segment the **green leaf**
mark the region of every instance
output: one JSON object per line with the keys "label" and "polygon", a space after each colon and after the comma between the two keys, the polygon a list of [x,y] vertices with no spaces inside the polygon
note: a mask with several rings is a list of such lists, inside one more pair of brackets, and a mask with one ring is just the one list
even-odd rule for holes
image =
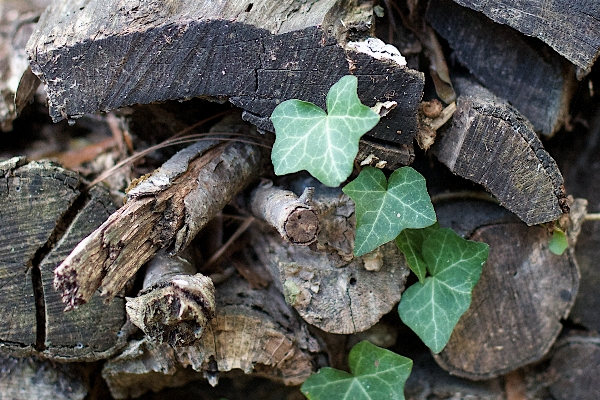
{"label": "green leaf", "polygon": [[552,237],[549,243],[549,249],[553,254],[558,255],[562,255],[567,248],[568,244],[567,238],[565,234],[562,230],[558,228],[554,228]]}
{"label": "green leaf", "polygon": [[354,160],[358,152],[358,145],[360,137],[373,128],[379,121],[379,115],[368,107],[362,104],[357,95],[357,78],[349,75],[343,77],[329,89],[326,100],[328,114],[320,108],[312,103],[293,99],[282,102],[274,110],[271,117],[276,133],[276,140],[273,147],[271,156],[276,175],[281,175],[306,170],[325,185],[335,187],[345,181],[352,172]]}
{"label": "green leaf", "polygon": [[362,400],[404,400],[404,384],[410,374],[412,367],[412,361],[385,349],[380,348],[366,341],[363,341],[355,345],[349,353],[349,367],[352,374],[342,371],[327,367],[320,369],[318,373],[311,375],[300,388],[308,399],[321,400],[347,399]]}
{"label": "green leaf", "polygon": [[431,276],[426,278],[424,283],[418,282],[414,284],[404,292],[398,309],[402,321],[413,330],[434,353],[439,353],[446,345],[455,326],[460,318],[470,306],[472,290],[480,277],[483,265],[487,259],[490,247],[484,243],[465,240],[449,228],[441,228],[424,240],[422,250],[423,259]]}
{"label": "green leaf", "polygon": [[395,239],[404,228],[421,228],[433,224],[436,220],[436,215],[427,191],[424,178],[416,171],[409,167],[403,167],[393,172],[390,177],[388,182],[381,170],[371,167],[365,167],[356,179],[343,188],[343,192],[350,196],[355,203],[357,225],[355,239],[354,255],[359,256],[369,252],[381,245]]}
{"label": "green leaf", "polygon": [[398,236],[395,241],[397,246],[402,252],[404,254],[410,269],[415,273],[421,283],[424,283],[427,270],[425,261],[423,258],[422,251],[423,243],[426,238],[441,228],[437,222],[429,227],[418,229],[404,229]]}

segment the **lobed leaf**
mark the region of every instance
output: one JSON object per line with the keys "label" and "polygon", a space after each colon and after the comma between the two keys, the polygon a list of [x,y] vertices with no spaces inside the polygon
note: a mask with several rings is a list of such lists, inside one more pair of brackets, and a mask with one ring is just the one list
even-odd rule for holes
{"label": "lobed leaf", "polygon": [[373,250],[379,246],[396,238],[404,228],[422,228],[433,224],[437,219],[427,191],[424,178],[416,171],[410,167],[402,167],[393,172],[388,181],[381,170],[371,167],[365,167],[356,179],[343,188],[343,192],[349,195],[355,203],[356,220],[357,224],[355,238],[354,255],[360,256]]}
{"label": "lobed leaf", "polygon": [[429,236],[423,241],[422,254],[428,273],[432,276],[426,277],[424,283],[418,282],[414,284],[404,292],[398,309],[402,321],[413,330],[434,353],[438,353],[445,347],[456,324],[470,306],[472,290],[480,277],[483,265],[487,259],[490,247],[484,243],[465,240],[449,228],[440,228]]}
{"label": "lobed leaf", "polygon": [[397,246],[404,255],[409,267],[415,274],[421,283],[424,283],[427,270],[425,261],[423,258],[422,251],[423,243],[427,237],[428,237],[440,228],[439,223],[436,223],[428,227],[417,229],[404,229],[398,236],[395,241]]}
{"label": "lobed leaf", "polygon": [[326,100],[328,114],[317,106],[311,103],[294,99],[282,102],[274,110],[271,117],[276,133],[276,137],[271,156],[276,175],[281,175],[306,170],[317,179],[327,186],[337,187],[351,175],[354,160],[358,152],[358,145],[360,137],[373,128],[379,121],[380,115],[361,103],[357,94],[357,77],[349,75],[343,77],[329,89]]}
{"label": "lobed leaf", "polygon": [[327,367],[320,369],[318,373],[311,375],[300,388],[307,398],[313,400],[351,399],[360,400],[404,400],[404,386],[412,368],[412,361],[385,349],[380,348],[364,340],[353,347],[349,355],[349,366],[351,373]]}

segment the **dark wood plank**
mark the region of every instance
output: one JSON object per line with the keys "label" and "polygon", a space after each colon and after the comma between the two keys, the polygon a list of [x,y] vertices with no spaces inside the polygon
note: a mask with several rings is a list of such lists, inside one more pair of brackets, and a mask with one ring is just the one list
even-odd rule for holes
{"label": "dark wood plank", "polygon": [[530,124],[510,105],[473,81],[462,79],[455,79],[455,87],[458,91],[457,110],[453,117],[452,126],[445,131],[435,150],[440,161],[446,165],[453,173],[483,185],[490,192],[507,208],[529,225],[533,225],[555,220],[568,210],[562,176],[554,160],[545,150]]}
{"label": "dark wood plank", "polygon": [[560,0],[549,2],[537,0],[529,0],[516,2],[511,0],[454,0],[459,4],[481,12],[491,19],[499,23],[507,25],[527,35],[539,38],[552,47],[559,53],[581,69],[580,76],[588,73],[592,65],[600,53],[600,4],[594,1],[580,0]]}
{"label": "dark wood plank", "polygon": [[424,83],[424,75],[393,60],[388,48],[361,50],[366,44],[364,38],[372,35],[373,17],[371,6],[354,0],[342,3],[332,0],[307,2],[302,4],[256,0],[251,3],[231,0],[178,2],[149,1],[141,4],[99,0],[82,1],[70,0],[54,4],[40,19],[39,28],[29,42],[28,52],[33,72],[46,84],[51,116],[55,121],[101,110],[108,110],[132,104],[196,97],[226,99],[245,110],[244,118],[265,130],[274,130],[269,118],[275,106],[283,100],[295,98],[313,102],[324,108],[327,91],[342,76],[352,73],[359,78],[359,97],[370,107],[378,101],[395,101],[399,104],[369,135],[399,143],[411,143],[417,130],[417,109]]}
{"label": "dark wood plank", "polygon": [[569,113],[569,103],[574,87],[574,74],[564,69],[561,57],[541,42],[536,46],[528,41],[520,34],[509,27],[495,23],[479,13],[456,4],[451,0],[433,0],[429,5],[426,17],[433,27],[452,47],[454,57],[471,71],[479,81],[498,96],[507,100],[525,116],[532,123],[536,130],[546,135],[551,135],[562,126]]}

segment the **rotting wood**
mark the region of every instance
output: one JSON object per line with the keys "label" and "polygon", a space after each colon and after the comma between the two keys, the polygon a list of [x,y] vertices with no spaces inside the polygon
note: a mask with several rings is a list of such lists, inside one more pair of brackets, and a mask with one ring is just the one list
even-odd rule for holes
{"label": "rotting wood", "polygon": [[363,331],[371,327],[399,301],[409,271],[401,254],[394,243],[389,243],[366,255],[357,258],[353,257],[354,232],[355,228],[354,205],[351,199],[336,188],[326,188],[313,178],[302,183],[316,188],[312,203],[318,212],[320,227],[317,242],[309,247],[294,246],[284,241],[270,229],[266,228],[251,235],[252,245],[263,264],[269,268],[277,285],[288,301],[299,313],[304,320],[327,332],[345,334]]}
{"label": "rotting wood", "polygon": [[436,204],[436,211],[441,225],[455,228],[469,239],[489,243],[490,253],[480,279],[473,292],[471,306],[458,322],[445,348],[435,358],[439,365],[453,374],[475,380],[496,377],[541,359],[549,350],[562,328],[561,319],[566,318],[575,300],[579,282],[579,274],[571,248],[560,256],[552,254],[547,248],[552,234],[545,226],[528,227],[507,211],[492,203],[478,200]]}
{"label": "rotting wood", "polygon": [[584,400],[594,400],[600,398],[600,383],[598,379],[600,372],[600,338],[597,334],[571,333],[556,344],[552,356],[549,370],[550,376],[550,392],[555,400],[569,400],[573,399]]}
{"label": "rotting wood", "polygon": [[427,19],[441,36],[447,40],[452,48],[454,56],[476,76],[479,81],[498,96],[507,100],[531,122],[536,130],[550,136],[559,129],[569,115],[569,102],[575,88],[574,82],[574,73],[564,66],[563,59],[550,49],[538,50],[511,28],[494,23],[481,14],[456,4],[451,0],[432,0],[427,11]]}
{"label": "rotting wood", "polygon": [[126,298],[126,311],[132,323],[143,331],[151,341],[159,343],[166,343],[173,347],[189,346],[199,340],[213,317],[215,312],[214,286],[211,279],[201,274],[196,274],[196,268],[187,260],[179,256],[170,257],[160,251],[147,265],[143,284],[143,288],[135,298]]}
{"label": "rotting wood", "polygon": [[0,303],[0,352],[20,357],[32,354],[40,354],[47,358],[73,361],[84,360],[91,361],[106,357],[125,344],[126,335],[121,329],[125,323],[124,300],[118,299],[108,308],[95,295],[89,305],[68,316],[64,315],[58,294],[52,289],[53,270],[83,237],[95,229],[114,208],[106,190],[95,189],[87,196],[80,192],[80,179],[78,175],[49,162],[28,162],[23,158],[14,158],[0,163],[0,262],[2,288]]}
{"label": "rotting wood", "polygon": [[399,104],[369,135],[399,143],[411,143],[417,130],[416,110],[422,95],[424,77],[422,73],[408,68],[398,50],[373,38],[373,15],[371,3],[354,0],[343,1],[273,2],[269,0],[256,0],[251,3],[232,0],[173,2],[167,6],[161,1],[119,5],[117,1],[91,0],[85,1],[69,0],[53,4],[41,18],[37,30],[27,45],[32,69],[46,85],[51,117],[56,121],[100,110],[105,111],[131,104],[197,97],[225,99],[245,110],[244,118],[265,130],[274,131],[269,118],[275,106],[285,99],[296,98],[312,102],[323,108],[328,89],[343,76],[351,73],[357,76],[359,97],[370,107],[378,101],[395,101]]}
{"label": "rotting wood", "polygon": [[455,86],[458,90],[457,110],[454,114],[452,126],[445,131],[435,151],[439,160],[443,163],[455,174],[481,184],[497,198],[502,205],[514,213],[529,225],[552,221],[569,211],[562,176],[554,160],[546,151],[530,125],[512,106],[494,95],[486,89],[467,79],[455,79]]}
{"label": "rotting wood", "polygon": [[18,358],[0,356],[0,398],[14,400],[46,399],[63,400],[83,400],[88,395],[90,369],[78,364],[56,363],[51,361],[38,359],[34,357],[17,359]]}
{"label": "rotting wood", "polygon": [[273,186],[273,181],[264,181],[252,192],[250,203],[250,207],[255,217],[267,222],[278,231],[283,239],[291,243],[299,245],[308,245],[316,241],[319,227],[318,219],[315,211],[311,204],[312,200],[312,192],[315,188],[306,188],[300,197],[296,196],[293,192]]}
{"label": "rotting wood", "polygon": [[[27,55],[25,51],[26,44],[33,31],[37,20],[45,8],[50,4],[50,0],[33,1],[29,0],[5,1],[0,3],[0,131],[12,131],[12,122],[31,98],[41,82],[32,73],[28,65]],[[22,94],[15,100],[15,95],[18,91]]]}
{"label": "rotting wood", "polygon": [[157,391],[168,386],[180,386],[189,381],[206,377],[212,385],[216,385],[220,376],[234,369],[240,369],[246,372],[271,377],[289,385],[299,385],[313,372],[320,345],[274,287],[266,289],[252,289],[246,281],[238,277],[233,277],[217,287],[216,294],[217,312],[201,341],[192,346],[173,349],[166,344],[153,344],[144,339],[140,341],[131,341],[129,347],[120,355],[106,363],[102,373],[114,397],[118,399],[138,396],[149,390]]}
{"label": "rotting wood", "polygon": [[561,55],[580,68],[578,74],[581,78],[590,71],[592,65],[600,53],[600,8],[597,3],[584,0],[562,0],[549,3],[529,2],[516,2],[509,0],[453,0],[457,3],[483,13],[489,18],[499,23],[507,25],[527,35],[539,38],[556,50]]}
{"label": "rotting wood", "polygon": [[238,192],[258,177],[265,160],[265,152],[257,145],[233,141],[226,141],[219,144],[214,141],[204,141],[195,144],[179,152],[153,174],[128,192],[128,202],[114,213],[97,229],[82,241],[55,271],[55,288],[60,290],[67,309],[71,309],[88,301],[98,288],[105,299],[112,299],[141,266],[162,248],[167,248],[172,255],[184,249],[203,226]]}

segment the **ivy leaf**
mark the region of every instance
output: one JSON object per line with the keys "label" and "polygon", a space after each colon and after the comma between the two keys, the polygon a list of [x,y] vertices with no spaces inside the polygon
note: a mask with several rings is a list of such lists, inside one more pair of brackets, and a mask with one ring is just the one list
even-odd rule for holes
{"label": "ivy leaf", "polygon": [[427,271],[426,267],[426,263],[423,258],[422,251],[423,243],[427,237],[428,237],[440,228],[439,223],[436,223],[428,227],[417,229],[406,229],[401,232],[395,240],[397,247],[401,250],[405,257],[410,268],[418,278],[420,283],[424,283]]}
{"label": "ivy leaf", "polygon": [[410,374],[413,365],[411,360],[385,349],[380,348],[366,341],[362,341],[354,346],[349,354],[349,366],[351,374],[346,372],[327,367],[320,369],[318,373],[311,375],[304,383],[301,388],[306,397],[311,400],[351,399],[360,400],[404,400],[404,384]]}
{"label": "ivy leaf", "polygon": [[568,243],[566,235],[563,230],[558,228],[554,228],[552,237],[549,243],[549,249],[553,254],[558,255],[562,255],[567,248],[568,247]]}
{"label": "ivy leaf", "polygon": [[423,259],[431,276],[426,278],[424,283],[418,282],[414,284],[404,292],[398,309],[402,321],[413,330],[434,353],[439,353],[446,345],[455,326],[460,318],[470,306],[472,290],[480,277],[483,265],[487,259],[490,247],[484,243],[465,240],[449,228],[441,228],[432,234],[423,241],[422,251]]}
{"label": "ivy leaf", "polygon": [[276,175],[281,175],[306,170],[317,179],[327,186],[337,187],[351,175],[354,160],[358,152],[358,145],[360,137],[373,128],[379,121],[380,115],[361,103],[357,94],[357,78],[348,74],[331,87],[327,95],[326,102],[328,113],[312,103],[294,99],[282,102],[274,110],[271,117],[276,133],[276,137],[271,156]]}
{"label": "ivy leaf", "polygon": [[355,237],[354,255],[360,256],[373,250],[379,246],[392,240],[405,228],[421,228],[433,224],[436,220],[436,215],[428,194],[423,176],[410,167],[402,167],[392,173],[388,182],[381,170],[373,167],[365,167],[356,179],[343,188],[343,192],[350,196],[355,203],[355,209],[357,225]]}

